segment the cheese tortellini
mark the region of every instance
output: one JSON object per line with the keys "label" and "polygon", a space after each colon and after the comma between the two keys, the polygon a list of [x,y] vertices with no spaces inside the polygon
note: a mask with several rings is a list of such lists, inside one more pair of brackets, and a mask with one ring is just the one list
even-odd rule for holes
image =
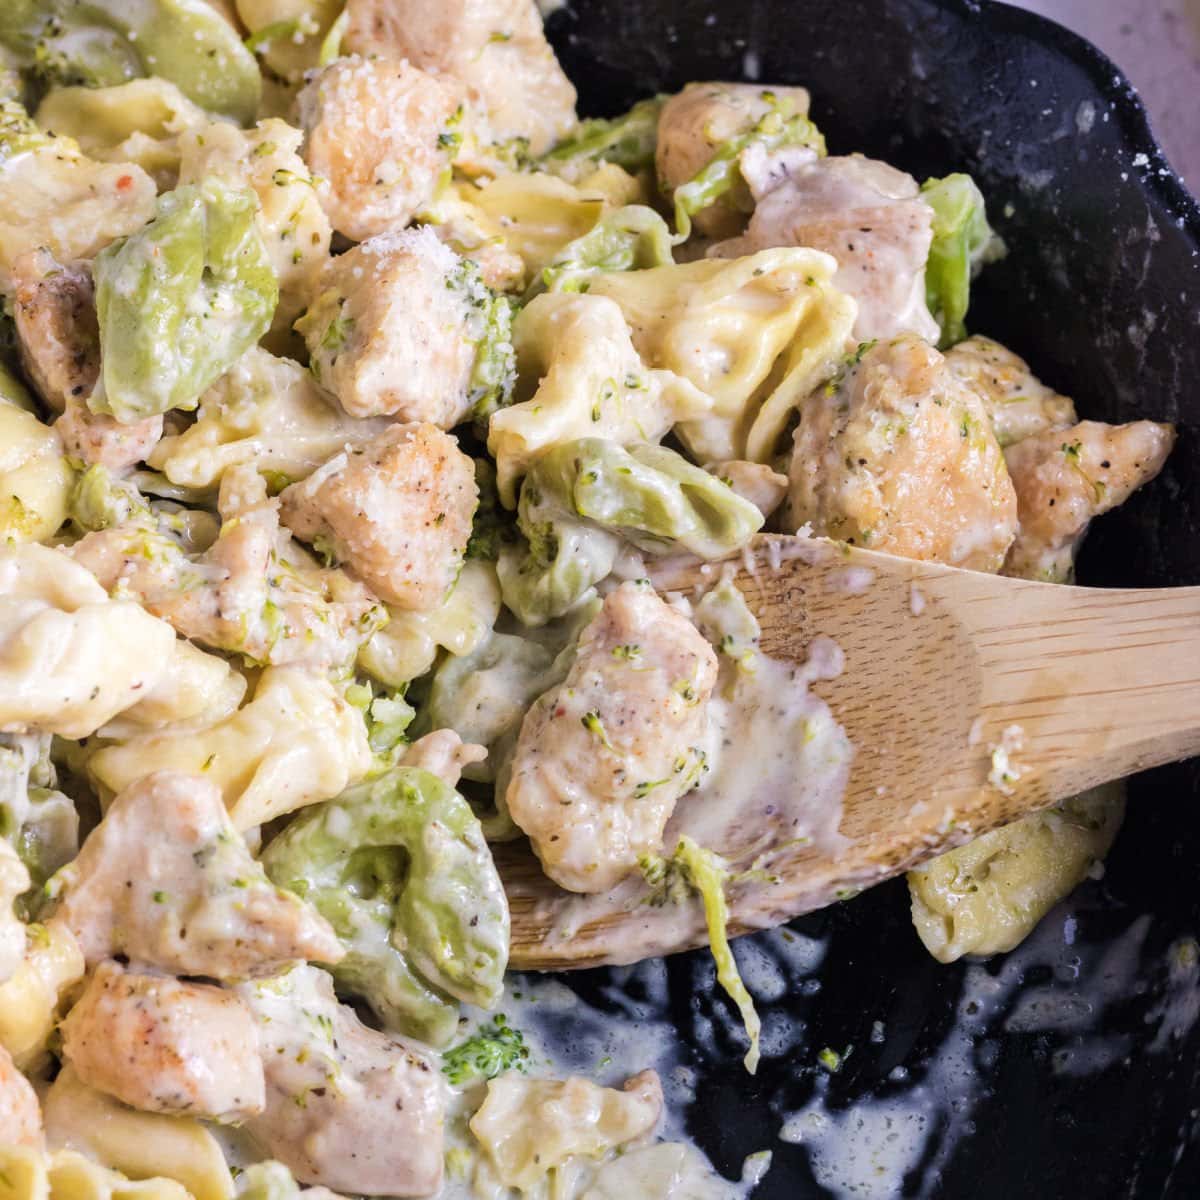
{"label": "cheese tortellini", "polygon": [[326,679],[293,667],[272,667],[260,674],[252,700],[214,725],[194,731],[168,728],[102,747],[87,757],[87,773],[109,793],[121,792],[140,779],[164,769],[197,774],[219,788],[235,827],[245,831],[306,805],[333,797],[367,773],[372,761],[362,717]]}
{"label": "cheese tortellini", "polygon": [[249,462],[276,486],[302,480],[341,448],[368,443],[387,427],[385,419],[352,419],[332,405],[313,380],[312,375],[290,359],[277,357],[260,348],[252,348],[200,397],[195,422],[177,434],[169,434],[158,443],[146,461],[174,484],[203,491],[216,487],[227,469]]}
{"label": "cheese tortellini", "polygon": [[792,409],[831,374],[842,353],[855,319],[855,303],[832,285],[836,260],[817,251],[790,248],[767,250],[731,261],[712,259],[643,271],[606,274],[592,281],[588,294],[615,300],[631,330],[634,346],[650,366],[673,372],[713,399],[711,411],[683,422],[677,432],[700,463],[739,458],[767,461]]}
{"label": "cheese tortellini", "polygon": [[42,541],[56,533],[65,519],[74,475],[64,456],[58,433],[40,422],[33,414],[7,404],[0,404],[0,540],[5,543]]}
{"label": "cheese tortellini", "polygon": [[914,925],[927,950],[941,962],[952,962],[965,955],[989,955],[1010,950],[1020,943],[1052,907],[1075,888],[1104,857],[1116,835],[1124,813],[1124,794],[1121,785],[1110,785],[1083,794],[984,835],[911,871],[908,875]]}
{"label": "cheese tortellini", "polygon": [[174,650],[174,631],[132,602],[110,600],[91,574],[57,550],[31,545],[0,551],[0,728],[16,732],[39,730],[74,738],[85,737],[134,704],[159,680]]}
{"label": "cheese tortellini", "polygon": [[669,370],[649,369],[638,354],[620,307],[612,300],[596,294],[547,294],[536,297],[521,313],[512,329],[520,378],[539,382],[532,396],[493,415],[489,427],[488,448],[496,459],[499,494],[509,508],[516,504],[518,482],[534,459],[551,445],[585,437],[607,438],[621,445],[658,441],[677,422],[701,417],[711,410],[714,401],[693,383]]}

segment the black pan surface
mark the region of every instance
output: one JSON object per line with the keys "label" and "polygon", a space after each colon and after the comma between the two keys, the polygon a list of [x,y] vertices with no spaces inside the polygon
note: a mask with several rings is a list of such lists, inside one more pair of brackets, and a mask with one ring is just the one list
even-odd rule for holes
{"label": "black pan surface", "polygon": [[[1199,936],[1200,772],[1194,762],[1131,780],[1129,815],[1102,879],[1088,882],[1046,920],[1030,944],[984,964],[939,965],[929,958],[910,927],[906,889],[900,880],[792,925],[793,934],[761,934],[738,943],[739,958],[752,965],[768,1035],[765,1060],[753,1080],[740,1069],[742,1046],[705,954],[682,955],[634,972],[591,971],[563,979],[598,1014],[635,1014],[677,1046],[689,1132],[723,1173],[736,1179],[746,1154],[772,1149],[774,1165],[753,1194],[763,1200],[797,1200],[811,1196],[1186,1197],[1200,1195],[1200,981],[1192,937]],[[1006,6],[958,0],[577,0],[549,16],[548,30],[590,116],[616,113],[641,97],[709,77],[806,84],[831,151],[878,155],[923,177],[960,169],[974,174],[1011,252],[976,285],[969,326],[1014,346],[1048,382],[1075,398],[1082,415],[1117,421],[1146,416],[1180,423],[1180,443],[1163,476],[1095,528],[1080,563],[1081,582],[1114,586],[1200,584],[1200,209],[1162,158],[1131,85],[1097,49],[1050,22]],[[834,1074],[816,1061],[822,1047],[852,1051]],[[777,1140],[784,1125],[799,1142]]]}

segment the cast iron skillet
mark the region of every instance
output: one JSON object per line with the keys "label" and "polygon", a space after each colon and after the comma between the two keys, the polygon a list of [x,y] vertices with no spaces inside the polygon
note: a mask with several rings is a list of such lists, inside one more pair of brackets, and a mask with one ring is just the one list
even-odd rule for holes
{"label": "cast iron skillet", "polygon": [[[1083,415],[1116,421],[1146,416],[1179,422],[1181,439],[1163,477],[1097,526],[1079,565],[1082,582],[1117,586],[1200,584],[1200,209],[1169,168],[1150,133],[1142,106],[1119,70],[1092,46],[1048,21],[1002,5],[950,0],[577,0],[548,18],[549,33],[589,115],[614,114],[643,96],[712,77],[806,84],[832,153],[863,150],[924,176],[966,169],[978,180],[1011,253],[977,284],[969,324],[1026,354],[1042,378],[1074,397]],[[949,1117],[946,1096],[933,1096],[927,1149],[904,1178],[904,1195],[1049,1198],[1195,1196],[1200,1188],[1200,1027],[1194,1020],[1200,995],[1187,955],[1171,967],[1181,939],[1200,932],[1200,823],[1193,811],[1200,790],[1196,763],[1139,776],[1130,785],[1129,814],[1102,881],[1087,883],[1046,922],[1059,947],[1059,968],[1036,967],[957,1051],[978,1084],[966,1121]],[[933,963],[912,933],[904,884],[899,881],[793,924],[797,931],[829,940],[823,962],[809,971],[781,970],[789,985],[780,1000],[759,1003],[768,1026],[791,1023],[791,1044],[748,1078],[705,954],[668,959],[666,1000],[638,993],[639,981],[600,970],[564,977],[586,1003],[618,1013],[631,1001],[670,1017],[698,1079],[688,1128],[721,1171],[736,1178],[745,1154],[771,1147],[775,1164],[754,1195],[785,1200],[824,1195],[803,1148],[774,1140],[782,1119],[821,1088],[830,1112],[929,1082],[944,1088],[945,1041],[967,986],[980,987],[980,968]],[[855,1049],[833,1077],[812,1066],[819,1048]],[[775,955],[780,942],[759,934],[748,954]],[[999,982],[1006,978],[1002,958],[983,968]]]}

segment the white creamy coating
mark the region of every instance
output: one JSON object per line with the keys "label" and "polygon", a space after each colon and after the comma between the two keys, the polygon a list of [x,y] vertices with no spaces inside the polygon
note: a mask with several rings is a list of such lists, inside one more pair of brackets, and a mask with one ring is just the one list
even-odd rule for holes
{"label": "white creamy coating", "polygon": [[[754,649],[735,658],[721,654],[721,673],[709,707],[709,731],[704,747],[711,768],[698,788],[680,800],[664,832],[663,852],[668,855],[685,835],[729,861],[734,872],[754,869],[758,858],[772,848],[791,843],[809,843],[834,856],[846,845],[839,830],[853,747],[825,702],[810,691],[812,682],[836,677],[843,668],[842,651],[830,638],[815,638],[803,666],[775,659]],[[552,941],[569,940],[579,928],[610,912],[641,910],[643,920],[623,922],[619,956],[625,963],[668,951],[705,930],[701,903],[647,905],[649,888],[635,873],[604,894],[556,899]],[[671,602],[681,610],[694,609],[691,602],[675,595]],[[744,888],[770,888],[771,882],[734,883]]]}

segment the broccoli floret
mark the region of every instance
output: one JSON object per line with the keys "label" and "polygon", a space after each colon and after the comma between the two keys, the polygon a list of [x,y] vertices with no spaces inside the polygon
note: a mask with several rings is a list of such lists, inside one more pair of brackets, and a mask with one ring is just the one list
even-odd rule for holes
{"label": "broccoli floret", "polygon": [[717,853],[699,846],[691,837],[683,836],[671,857],[644,856],[640,861],[642,872],[651,888],[650,903],[684,902],[691,892],[698,893],[703,903],[712,956],[716,965],[718,981],[739,1010],[750,1044],[743,1063],[752,1075],[756,1070],[760,1055],[759,1044],[761,1022],[751,997],[742,980],[728,940],[727,930],[729,915],[725,886],[729,878],[728,864]]}
{"label": "broccoli floret", "polygon": [[475,461],[475,474],[479,497],[478,505],[474,515],[472,532],[466,550],[466,558],[495,562],[499,556],[502,545],[514,543],[517,539],[513,516],[500,503],[494,466],[486,459],[478,457]]}
{"label": "broccoli floret", "polygon": [[478,1081],[485,1081],[510,1070],[525,1070],[530,1054],[521,1032],[510,1025],[504,1014],[499,1014],[488,1024],[480,1027],[474,1035],[443,1053],[442,1070],[452,1084],[459,1086]]}

